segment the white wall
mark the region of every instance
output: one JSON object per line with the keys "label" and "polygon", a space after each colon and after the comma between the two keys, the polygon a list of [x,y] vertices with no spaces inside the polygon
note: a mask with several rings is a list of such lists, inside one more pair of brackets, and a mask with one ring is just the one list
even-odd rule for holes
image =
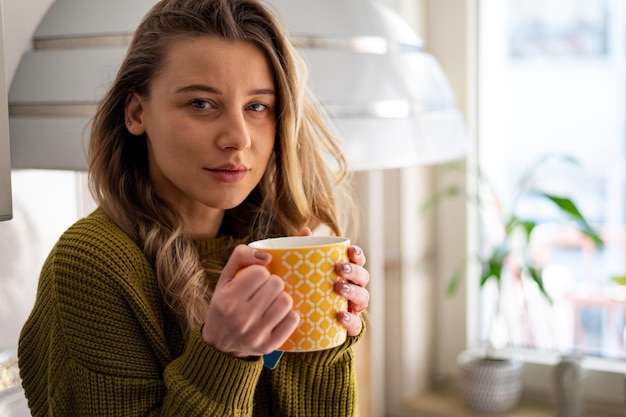
{"label": "white wall", "polygon": [[[450,183],[450,175],[438,179],[436,167],[416,167],[400,170],[391,170],[384,173],[384,200],[385,270],[384,275],[385,287],[386,385],[386,408],[389,415],[402,414],[406,403],[433,384],[451,382],[458,372],[456,357],[465,347],[467,336],[465,285],[453,299],[445,296],[445,287],[454,268],[464,259],[466,251],[466,225],[464,200],[449,201],[428,213],[423,213],[420,206],[443,182]],[[471,110],[470,93],[472,72],[469,52],[472,40],[467,37],[469,21],[467,12],[473,0],[383,0],[411,24],[424,41],[424,50],[436,58],[453,89],[458,107],[468,120]],[[459,175],[451,180],[462,185],[465,181],[465,175]],[[372,275],[372,280],[382,278]]]}
{"label": "white wall", "polygon": [[[471,305],[477,291],[469,291],[469,300],[466,295],[465,278],[456,296],[452,297],[445,297],[445,287],[454,270],[465,257],[467,252],[467,227],[466,210],[464,198],[446,202],[437,212],[435,235],[436,277],[437,281],[436,298],[436,332],[435,336],[436,354],[435,377],[447,378],[457,374],[456,355],[465,348],[468,340],[472,338],[472,326],[475,319],[468,311],[478,311]],[[465,117],[471,142],[474,129],[473,125],[475,106],[471,99],[473,95],[475,66],[473,53],[474,41],[471,35],[475,32],[473,12],[476,0],[428,0],[427,13],[428,28],[425,35],[427,50],[436,57],[453,89],[458,107]],[[465,175],[459,175],[454,179],[450,174],[436,178],[436,187],[442,187],[444,183],[454,182],[462,186],[466,180]],[[470,166],[474,151],[470,142],[467,160]],[[472,281],[469,287],[478,288]],[[472,276],[465,276],[471,281]]]}

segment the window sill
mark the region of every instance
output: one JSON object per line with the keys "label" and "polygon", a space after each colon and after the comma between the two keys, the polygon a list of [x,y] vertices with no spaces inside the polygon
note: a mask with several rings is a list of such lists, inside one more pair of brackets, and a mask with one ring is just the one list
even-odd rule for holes
{"label": "window sill", "polygon": [[[462,399],[458,397],[455,393],[443,391],[430,391],[420,395],[414,400],[407,404],[406,408],[397,413],[391,413],[396,417],[483,417],[486,415],[471,411],[463,404]],[[508,414],[498,414],[497,417],[553,417],[557,414],[554,405],[530,403],[523,402]],[[612,417],[618,415],[623,415],[623,409],[620,414],[600,412],[585,412],[585,417]]]}

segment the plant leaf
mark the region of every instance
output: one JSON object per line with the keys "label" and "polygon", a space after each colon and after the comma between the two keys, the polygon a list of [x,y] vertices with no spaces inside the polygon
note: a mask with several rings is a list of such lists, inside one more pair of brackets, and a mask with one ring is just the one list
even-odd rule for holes
{"label": "plant leaf", "polygon": [[439,191],[430,197],[423,203],[421,208],[422,212],[426,211],[439,204],[445,199],[458,196],[463,194],[463,190],[462,187],[455,185],[451,185]]}
{"label": "plant leaf", "polygon": [[467,259],[466,257],[458,262],[453,272],[446,288],[446,296],[453,296],[458,289],[462,277],[464,272],[464,269],[467,265]]}
{"label": "plant leaf", "polygon": [[541,166],[550,160],[555,159],[570,163],[577,166],[581,165],[578,159],[569,154],[553,153],[545,153],[533,163],[526,168],[518,181],[519,192],[522,194],[531,187],[534,176]]}
{"label": "plant leaf", "polygon": [[604,247],[604,241],[588,223],[572,200],[568,198],[556,196],[550,194],[539,192],[539,194],[548,199],[558,206],[562,211],[574,221],[581,232],[591,238],[598,247]]}
{"label": "plant leaf", "polygon": [[553,306],[553,300],[545,289],[543,280],[541,272],[537,269],[531,265],[526,265],[527,270],[529,274],[532,279],[537,285],[540,291],[549,303]]}
{"label": "plant leaf", "polygon": [[612,280],[618,284],[621,285],[626,285],[626,276],[614,276],[616,277],[612,277]]}
{"label": "plant leaf", "polygon": [[505,242],[495,247],[489,258],[488,258],[482,262],[482,272],[480,278],[480,287],[483,287],[488,280],[493,277],[498,283],[498,288],[500,285],[501,276],[504,268],[504,263],[510,252],[510,248],[506,242]]}
{"label": "plant leaf", "polygon": [[461,276],[461,272],[460,268],[456,268],[451,277],[446,289],[446,295],[449,296],[453,296],[457,291],[460,284]]}
{"label": "plant leaf", "polygon": [[520,226],[524,232],[525,240],[527,242],[529,241],[531,233],[537,225],[537,222],[529,220],[522,220],[512,214],[511,217],[507,223],[506,228],[506,232],[507,236],[510,236],[514,229]]}

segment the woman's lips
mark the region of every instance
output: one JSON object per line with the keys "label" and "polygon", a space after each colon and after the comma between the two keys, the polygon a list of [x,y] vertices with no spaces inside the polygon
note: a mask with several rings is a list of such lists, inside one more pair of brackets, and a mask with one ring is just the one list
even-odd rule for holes
{"label": "woman's lips", "polygon": [[219,181],[226,183],[237,183],[245,178],[249,170],[246,166],[233,165],[229,165],[219,166],[221,167],[207,169],[212,175],[215,178]]}

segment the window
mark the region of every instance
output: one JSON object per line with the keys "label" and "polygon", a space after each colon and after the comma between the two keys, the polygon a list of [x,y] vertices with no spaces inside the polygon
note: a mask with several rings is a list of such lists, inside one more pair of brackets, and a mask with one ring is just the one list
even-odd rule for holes
{"label": "window", "polygon": [[[554,221],[552,207],[529,197],[518,207],[525,217],[544,222],[531,236],[531,247],[535,256],[541,259],[546,289],[555,302],[551,307],[530,283],[523,294],[511,286],[505,290],[509,339],[512,345],[544,354],[581,354],[590,359],[588,367],[599,369],[601,363],[611,363],[614,371],[623,372],[617,365],[626,358],[626,289],[614,283],[610,277],[626,274],[626,16],[626,3],[622,0],[484,0],[479,3],[478,34],[478,144],[477,163],[505,202],[517,180],[527,167],[543,155],[554,154],[572,156],[579,165],[555,162],[548,164],[537,173],[543,187],[552,193],[570,197],[605,240],[604,248],[597,248],[562,222]],[[621,375],[593,374],[598,386],[587,387],[617,401],[623,399],[623,383]],[[488,310],[482,310],[475,339],[486,339]],[[480,295],[483,308],[493,296],[489,287]],[[602,393],[603,381],[613,380],[611,389]]]}
{"label": "window", "polygon": [[40,270],[47,255],[61,234],[76,220],[87,213],[88,207],[81,200],[81,196],[86,195],[86,174],[66,171],[22,170],[14,170],[11,176],[13,191],[13,220],[0,223],[0,265],[4,266],[0,269],[0,321],[4,324],[0,329],[0,348],[15,348],[22,325],[33,307]]}
{"label": "window", "polygon": [[542,258],[545,284],[554,301],[553,307],[541,304],[531,292],[523,302],[532,303],[532,308],[523,308],[511,299],[505,304],[520,307],[510,312],[511,341],[517,346],[622,359],[626,357],[624,338],[626,311],[626,289],[617,286],[610,277],[626,274],[625,215],[626,99],[624,53],[624,43],[626,20],[618,17],[615,8],[617,3],[606,0],[509,0],[505,19],[492,15],[484,16],[483,25],[499,24],[502,30],[501,42],[482,41],[484,57],[491,56],[479,87],[479,109],[481,116],[479,164],[500,195],[509,196],[516,180],[530,164],[545,154],[567,155],[576,159],[580,165],[553,163],[536,172],[542,187],[554,194],[569,196],[605,239],[606,246],[600,250],[561,223],[551,222],[554,217],[551,206],[529,198],[519,207],[526,218],[551,223],[534,230],[531,240],[535,255]]}

